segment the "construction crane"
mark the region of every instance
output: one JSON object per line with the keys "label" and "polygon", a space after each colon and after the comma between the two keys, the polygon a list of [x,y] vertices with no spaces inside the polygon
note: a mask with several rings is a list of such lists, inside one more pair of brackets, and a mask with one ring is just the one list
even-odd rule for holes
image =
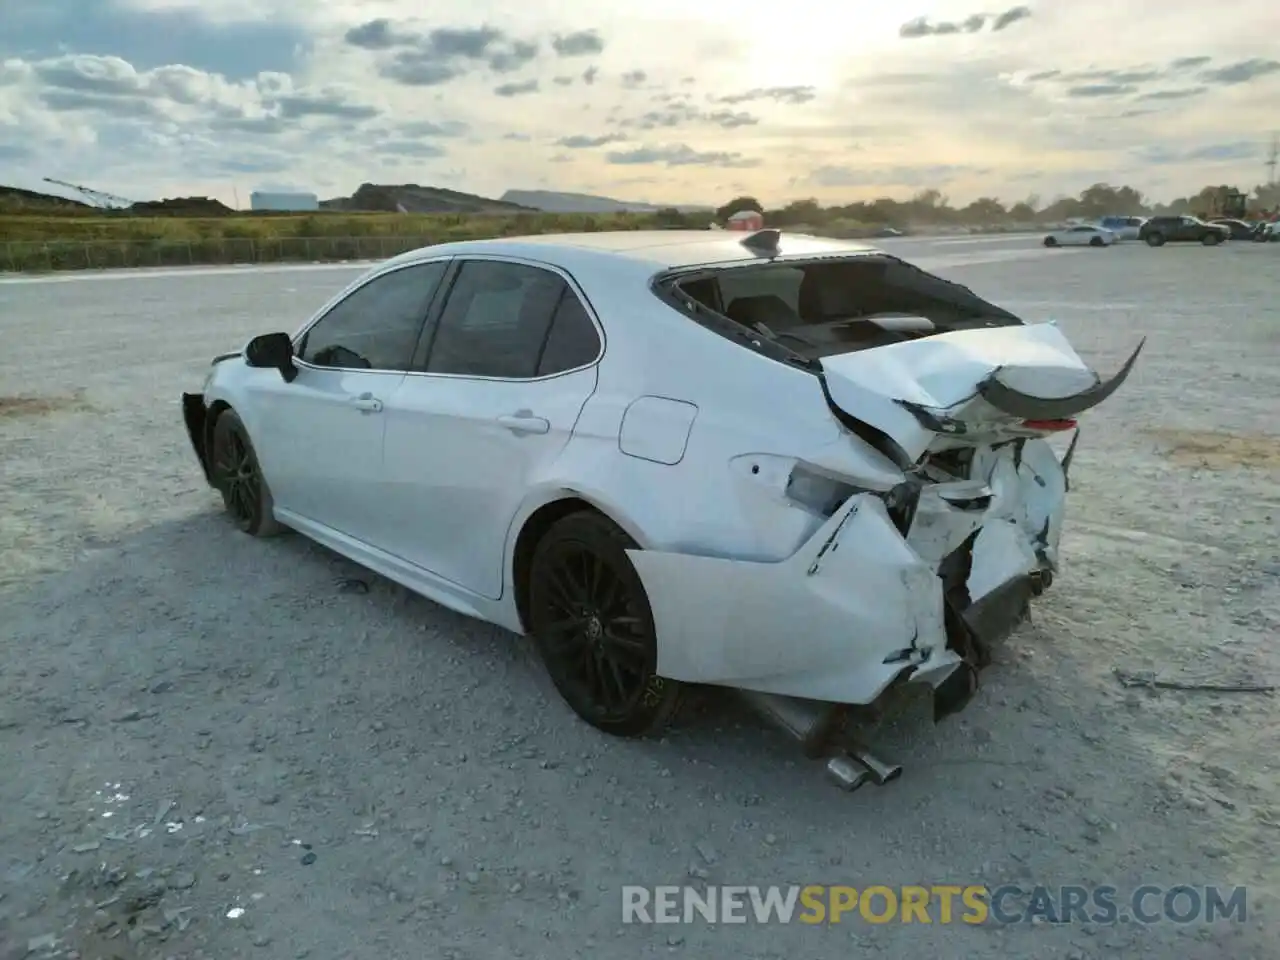
{"label": "construction crane", "polygon": [[110,209],[131,207],[134,202],[130,200],[108,193],[44,176],[43,181],[53,184],[75,190],[89,199],[93,205],[102,208]]}

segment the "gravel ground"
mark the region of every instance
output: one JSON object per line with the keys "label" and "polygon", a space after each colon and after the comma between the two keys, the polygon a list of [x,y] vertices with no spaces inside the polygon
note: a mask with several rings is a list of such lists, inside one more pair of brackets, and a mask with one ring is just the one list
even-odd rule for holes
{"label": "gravel ground", "polygon": [[[1144,334],[1148,349],[1126,388],[1089,417],[1076,461],[1064,573],[999,659],[968,711],[935,728],[921,703],[876,732],[876,744],[907,768],[899,782],[846,795],[827,785],[787,740],[721,696],[704,697],[662,743],[609,741],[570,717],[523,643],[412,596],[296,536],[257,542],[231,530],[188,449],[177,394],[199,386],[209,358],[259,332],[290,328],[352,276],[351,268],[0,282],[0,469],[0,757],[0,956],[413,958],[930,956],[1275,958],[1280,824],[1272,696],[1121,688],[1116,668],[1212,682],[1277,681],[1280,626],[1280,545],[1277,541],[1280,381],[1276,249],[1261,246],[1045,251],[1023,238],[895,243],[906,254],[1034,318],[1059,318],[1085,356],[1109,373]],[[1047,884],[1249,885],[1247,921],[1215,924],[869,924],[857,919],[830,926],[622,925],[621,884]],[[343,592],[341,577],[370,580],[369,592]]]}

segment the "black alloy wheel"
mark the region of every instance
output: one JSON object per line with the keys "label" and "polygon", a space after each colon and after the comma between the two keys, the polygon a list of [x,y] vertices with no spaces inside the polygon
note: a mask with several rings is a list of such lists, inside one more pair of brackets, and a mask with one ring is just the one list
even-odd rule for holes
{"label": "black alloy wheel", "polygon": [[255,452],[243,424],[233,410],[224,410],[214,424],[211,447],[212,472],[215,486],[221,494],[226,511],[239,529],[253,536],[268,536],[282,529],[274,518],[271,495],[263,478]]}
{"label": "black alloy wheel", "polygon": [[1090,241],[1090,246],[1096,247],[1100,247],[1104,245],[1104,242],[1101,237],[1093,237]]}
{"label": "black alloy wheel", "polygon": [[1053,247],[1057,246],[1057,242],[1055,238],[1051,236],[1047,236],[1043,242],[1044,246],[1049,247]]}
{"label": "black alloy wheel", "polygon": [[544,536],[534,552],[528,581],[530,631],[557,691],[580,718],[603,732],[624,737],[639,737],[659,733],[674,716],[682,696],[682,684],[657,676],[656,628],[642,581],[625,552],[636,547],[631,538],[601,514],[584,510],[561,519]]}
{"label": "black alloy wheel", "polygon": [[1163,234],[1156,232],[1151,232],[1146,238],[1146,242],[1149,246],[1154,247],[1162,246],[1165,242],[1165,238]]}
{"label": "black alloy wheel", "polygon": [[1206,246],[1210,246],[1217,245],[1222,242],[1223,238],[1220,233],[1208,233],[1203,236],[1201,242]]}

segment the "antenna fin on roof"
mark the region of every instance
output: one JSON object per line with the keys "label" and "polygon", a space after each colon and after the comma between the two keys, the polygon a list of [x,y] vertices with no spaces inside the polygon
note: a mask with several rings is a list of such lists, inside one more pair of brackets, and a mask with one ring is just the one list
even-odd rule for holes
{"label": "antenna fin on roof", "polygon": [[776,229],[761,229],[750,234],[741,241],[742,245],[754,251],[767,252],[777,252],[782,232]]}

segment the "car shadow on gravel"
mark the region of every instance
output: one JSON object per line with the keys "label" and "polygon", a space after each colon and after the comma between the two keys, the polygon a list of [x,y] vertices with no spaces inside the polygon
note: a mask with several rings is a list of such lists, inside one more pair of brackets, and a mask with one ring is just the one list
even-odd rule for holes
{"label": "car shadow on gravel", "polygon": [[[1039,622],[1022,630],[1003,651],[969,710],[935,728],[921,703],[881,727],[872,743],[907,771],[894,784],[846,795],[829,786],[789,741],[722,694],[704,695],[664,740],[649,743],[607,739],[576,719],[558,698],[528,646],[505,632],[441,609],[295,534],[267,541],[250,540],[211,511],[96,546],[72,569],[0,593],[0,615],[12,628],[3,654],[0,749],[15,772],[1,787],[0,845],[25,872],[9,898],[26,936],[71,938],[87,957],[107,943],[228,952],[240,942],[351,943],[353,917],[443,931],[536,921],[570,938],[616,935],[616,890],[622,883],[1113,883],[1229,881],[1189,838],[1197,827],[1164,792],[1157,764],[1110,717],[1115,704],[1090,698],[1053,670],[1055,634]],[[988,933],[1020,956],[1031,944],[1126,949],[1143,940],[1132,928],[1026,925]],[[877,941],[891,952],[928,948],[958,956],[953,928],[877,927]],[[1158,932],[1188,958],[1234,949],[1251,927],[1234,927],[1195,941],[1171,927]],[[795,945],[794,932],[754,927],[757,949]],[[708,949],[711,932],[685,927],[689,947]],[[103,810],[103,786],[125,798],[116,810]],[[310,902],[342,905],[323,916],[296,904]]]}

